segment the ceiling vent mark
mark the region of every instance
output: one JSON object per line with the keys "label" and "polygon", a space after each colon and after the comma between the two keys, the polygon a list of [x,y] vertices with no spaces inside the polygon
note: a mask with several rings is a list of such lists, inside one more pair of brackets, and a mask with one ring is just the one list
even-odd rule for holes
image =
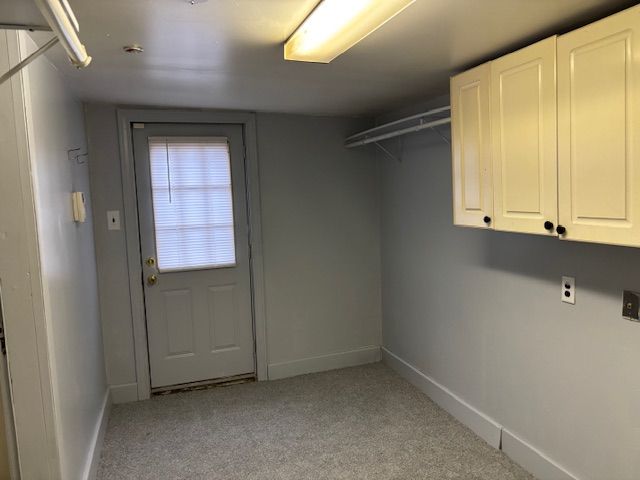
{"label": "ceiling vent mark", "polygon": [[123,47],[123,50],[127,53],[140,53],[144,52],[144,48],[140,45],[136,44],[131,44],[133,45],[127,45]]}

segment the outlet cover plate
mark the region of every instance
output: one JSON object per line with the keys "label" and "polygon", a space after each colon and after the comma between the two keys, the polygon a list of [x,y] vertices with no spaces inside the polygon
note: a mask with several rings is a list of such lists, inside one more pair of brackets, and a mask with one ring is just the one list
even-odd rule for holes
{"label": "outlet cover plate", "polygon": [[626,319],[632,321],[639,322],[640,298],[640,293],[625,290],[623,293],[623,307],[622,316]]}
{"label": "outlet cover plate", "polygon": [[575,277],[562,276],[562,283],[561,287],[562,293],[562,298],[561,296],[563,302],[571,304],[575,304]]}
{"label": "outlet cover plate", "polygon": [[120,211],[116,210],[112,211],[107,211],[107,226],[108,230],[112,230],[117,231],[121,230]]}

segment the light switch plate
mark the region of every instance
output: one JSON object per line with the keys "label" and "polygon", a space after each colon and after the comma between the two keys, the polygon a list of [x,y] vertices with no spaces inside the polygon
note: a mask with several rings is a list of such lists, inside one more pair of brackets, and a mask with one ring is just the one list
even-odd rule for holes
{"label": "light switch plate", "polygon": [[561,296],[563,302],[571,304],[575,304],[575,278],[571,277],[563,276],[562,279],[562,298]]}
{"label": "light switch plate", "polygon": [[623,307],[622,316],[626,319],[632,321],[639,322],[640,297],[640,293],[625,290],[623,293]]}
{"label": "light switch plate", "polygon": [[107,211],[108,230],[117,230],[115,231],[121,230],[120,213],[120,211]]}

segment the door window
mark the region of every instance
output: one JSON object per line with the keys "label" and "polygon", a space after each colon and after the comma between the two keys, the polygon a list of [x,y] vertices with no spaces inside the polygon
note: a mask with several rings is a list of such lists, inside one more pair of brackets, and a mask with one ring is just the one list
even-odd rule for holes
{"label": "door window", "polygon": [[149,150],[153,211],[158,269],[163,272],[230,267],[236,264],[230,157],[228,139],[223,137],[149,137]]}

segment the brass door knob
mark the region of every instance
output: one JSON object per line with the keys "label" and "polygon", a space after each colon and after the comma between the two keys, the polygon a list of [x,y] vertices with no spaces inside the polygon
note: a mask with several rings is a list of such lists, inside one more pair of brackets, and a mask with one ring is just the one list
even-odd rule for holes
{"label": "brass door knob", "polygon": [[157,275],[153,274],[147,278],[147,282],[149,286],[152,286],[156,284],[158,280]]}
{"label": "brass door knob", "polygon": [[148,257],[145,261],[146,265],[150,267],[154,267],[156,263],[155,258],[153,257]]}

